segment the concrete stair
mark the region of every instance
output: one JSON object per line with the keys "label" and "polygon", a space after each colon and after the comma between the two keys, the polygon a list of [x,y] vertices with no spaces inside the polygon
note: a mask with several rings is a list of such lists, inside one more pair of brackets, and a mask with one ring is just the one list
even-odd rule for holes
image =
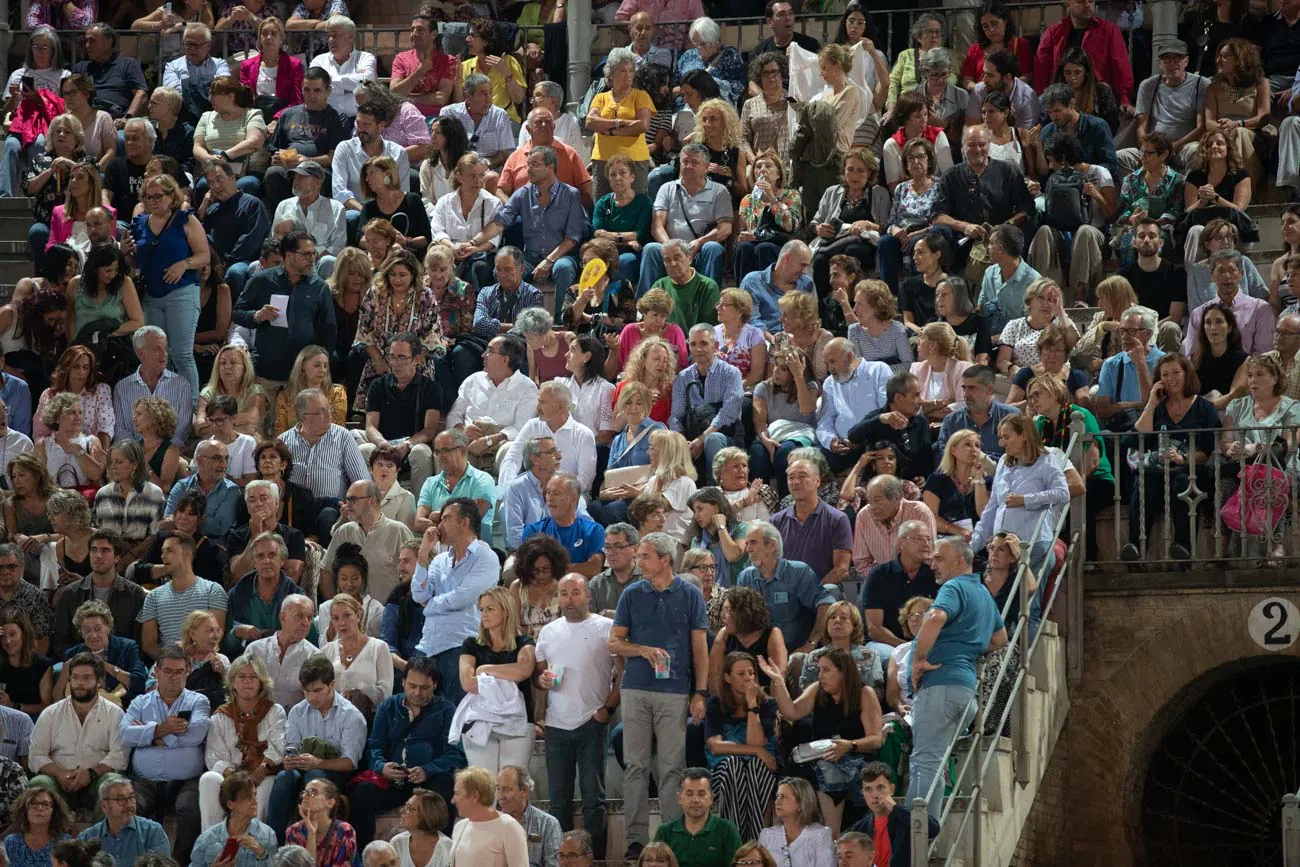
{"label": "concrete stair", "polygon": [[31,199],[24,197],[0,198],[0,304],[8,302],[18,281],[33,274],[33,266],[29,253],[27,241],[28,231],[33,223]]}

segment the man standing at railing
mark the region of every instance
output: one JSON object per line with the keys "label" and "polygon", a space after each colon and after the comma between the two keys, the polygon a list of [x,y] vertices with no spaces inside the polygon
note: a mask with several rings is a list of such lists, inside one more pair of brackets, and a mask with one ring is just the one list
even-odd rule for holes
{"label": "man standing at railing", "polygon": [[1046,30],[1040,40],[1034,67],[1034,90],[1041,93],[1047,88],[1057,67],[1061,55],[1069,47],[1081,47],[1092,59],[1097,79],[1110,85],[1126,115],[1130,114],[1134,88],[1134,77],[1127,47],[1119,28],[1113,23],[1096,15],[1096,0],[1069,0],[1065,3],[1067,16]]}
{"label": "man standing at railing", "polygon": [[912,707],[913,749],[907,803],[928,798],[929,815],[939,818],[944,788],[940,775],[945,751],[953,738],[966,729],[976,716],[977,657],[1003,647],[1009,640],[995,601],[973,570],[974,554],[969,544],[960,537],[948,536],[938,539],[931,565],[941,586],[915,640],[910,674],[916,694]]}
{"label": "man standing at railing", "polygon": [[[791,0],[767,0],[764,11],[765,23],[771,30],[771,35],[759,42],[749,56],[756,57],[767,52],[777,52],[784,56],[792,43],[814,54],[821,50],[821,43],[815,38],[795,30],[795,8]],[[741,15],[754,13],[732,9],[731,14]],[[761,92],[754,83],[751,95],[757,95]]]}

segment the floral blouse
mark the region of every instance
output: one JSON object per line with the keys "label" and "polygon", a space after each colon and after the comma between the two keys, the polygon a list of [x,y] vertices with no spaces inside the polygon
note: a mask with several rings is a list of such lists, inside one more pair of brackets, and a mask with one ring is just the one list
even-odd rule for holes
{"label": "floral blouse", "polygon": [[748,82],[748,74],[745,62],[739,51],[734,46],[721,46],[708,65],[703,61],[697,49],[691,48],[682,53],[677,62],[677,80],[681,79],[685,74],[696,69],[704,69],[714,78],[719,87],[721,97],[735,106],[740,104],[740,99],[745,93]]}
{"label": "floral blouse", "polygon": [[[91,391],[81,393],[80,398],[83,419],[82,432],[88,435],[96,435],[106,432],[111,438],[115,430],[115,417],[110,386],[105,383],[100,383]],[[41,420],[42,412],[55,393],[52,387],[46,389],[40,396],[32,421],[34,438],[38,439],[50,436],[53,431]]]}
{"label": "floral blouse", "polygon": [[895,189],[889,217],[889,224],[903,226],[930,223],[933,217],[939,186],[937,182],[932,182],[930,188],[924,193],[913,192],[911,178],[901,182]]}
{"label": "floral blouse", "polygon": [[[1158,220],[1164,225],[1172,226],[1181,217],[1184,205],[1183,191],[1185,178],[1183,174],[1167,166],[1163,177],[1154,190],[1149,189],[1144,178],[1145,171],[1140,167],[1122,179],[1120,190],[1120,213],[1115,222],[1122,227],[1116,239],[1119,247],[1127,248],[1132,246],[1135,227],[1126,223],[1136,211],[1147,210],[1149,216]],[[1152,199],[1164,201],[1164,207],[1153,213],[1149,212]]]}
{"label": "floral blouse", "polygon": [[[66,188],[56,177],[51,177],[43,187],[34,194],[27,193],[32,196],[34,220],[38,223],[50,224],[55,206],[64,203],[66,196]],[[24,178],[24,191],[32,180],[52,166],[55,156],[47,151],[33,158]],[[87,154],[80,161],[97,168],[94,158]]]}
{"label": "floral blouse", "polygon": [[[289,388],[279,390],[277,395],[274,410],[274,421],[272,434],[276,436],[292,428],[297,424],[296,413],[294,407],[294,396]],[[342,426],[346,424],[347,408],[347,394],[343,384],[334,384],[328,396],[331,407],[331,416],[333,423]]]}
{"label": "floral blouse", "polygon": [[740,205],[739,212],[742,228],[752,231],[757,227],[765,210],[770,210],[780,228],[788,232],[795,232],[802,225],[802,202],[800,194],[797,189],[785,188],[775,195],[776,201],[771,204],[762,204],[753,194],[745,196]]}
{"label": "floral blouse", "polygon": [[742,135],[742,139],[748,152],[754,156],[769,148],[776,151],[783,164],[789,167],[789,111],[784,100],[780,107],[774,110],[768,105],[762,94],[745,100],[740,116]]}
{"label": "floral blouse", "polygon": [[465,334],[471,333],[476,305],[477,290],[467,282],[454,277],[440,298],[435,295],[441,332],[444,338],[449,339]]}
{"label": "floral blouse", "polygon": [[754,325],[746,323],[735,340],[728,339],[723,325],[719,324],[714,326],[718,344],[718,356],[729,364],[739,369],[743,378],[750,374],[752,363],[752,347],[765,342],[764,333]]}
{"label": "floral blouse", "polygon": [[[319,843],[315,855],[317,867],[351,867],[357,855],[357,844],[355,831],[351,825],[345,822],[334,820]],[[306,847],[308,836],[305,821],[299,821],[289,826],[286,832],[286,844]]]}
{"label": "floral blouse", "polygon": [[[224,35],[226,55],[242,52],[257,53],[258,49],[256,27],[265,19],[276,16],[275,4],[268,0],[260,13],[253,13],[256,22],[252,24],[242,20],[232,20],[219,32]],[[236,7],[244,5],[242,0],[226,0],[216,20],[228,18]]]}
{"label": "floral blouse", "polygon": [[[385,293],[383,300],[379,300],[373,288],[366,291],[361,302],[359,322],[354,346],[384,345],[389,335],[408,331],[420,335],[425,354],[416,371],[433,380],[435,360],[445,354],[446,348],[440,320],[439,305],[431,289],[423,286],[418,297],[409,298],[405,311],[399,314],[392,309],[389,296]],[[371,359],[367,357],[353,407],[364,413],[369,384],[378,376]]]}

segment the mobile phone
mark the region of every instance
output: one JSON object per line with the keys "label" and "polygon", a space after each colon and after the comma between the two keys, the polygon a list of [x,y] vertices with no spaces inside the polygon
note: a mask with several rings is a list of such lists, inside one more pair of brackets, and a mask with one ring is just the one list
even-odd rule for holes
{"label": "mobile phone", "polygon": [[226,860],[234,858],[237,854],[240,846],[238,838],[232,837],[228,838],[217,859],[219,861]]}
{"label": "mobile phone", "polygon": [[21,76],[21,88],[25,91],[36,91],[36,85],[34,76],[28,75]]}
{"label": "mobile phone", "polygon": [[188,722],[191,720],[193,714],[193,710],[182,710],[176,714],[179,718]]}
{"label": "mobile phone", "polygon": [[299,749],[296,747],[285,747],[284,754],[286,757],[291,756],[299,756]]}

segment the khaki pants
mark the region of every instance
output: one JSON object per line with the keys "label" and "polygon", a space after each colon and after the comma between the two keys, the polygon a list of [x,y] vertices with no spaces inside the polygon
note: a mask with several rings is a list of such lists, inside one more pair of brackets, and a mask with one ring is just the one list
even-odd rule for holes
{"label": "khaki pants", "polygon": [[1031,266],[1041,274],[1057,281],[1063,290],[1065,302],[1090,301],[1097,283],[1102,278],[1103,254],[1107,240],[1101,230],[1086,224],[1075,231],[1072,246],[1072,255],[1068,282],[1063,279],[1060,253],[1064,239],[1060,231],[1047,226],[1040,227],[1030,243],[1027,258]]}

